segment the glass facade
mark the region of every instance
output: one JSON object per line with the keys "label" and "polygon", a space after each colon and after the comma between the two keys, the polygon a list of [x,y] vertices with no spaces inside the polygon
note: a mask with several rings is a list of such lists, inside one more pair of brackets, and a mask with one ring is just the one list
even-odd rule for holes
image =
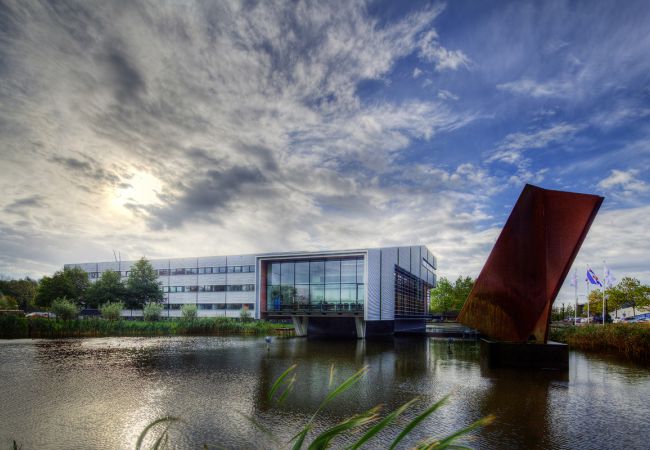
{"label": "glass facade", "polygon": [[266,268],[267,272],[266,285],[267,311],[288,311],[355,312],[363,311],[365,290],[364,285],[364,262],[363,257],[353,257],[312,260],[289,260],[268,262]]}

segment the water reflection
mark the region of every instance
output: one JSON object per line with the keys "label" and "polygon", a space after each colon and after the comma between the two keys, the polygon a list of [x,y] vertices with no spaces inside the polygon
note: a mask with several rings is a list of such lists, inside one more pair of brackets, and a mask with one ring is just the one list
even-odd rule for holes
{"label": "water reflection", "polygon": [[[399,339],[384,341],[326,341],[299,339],[275,339],[269,350],[263,340],[255,338],[119,338],[46,341],[0,341],[0,377],[10,389],[0,390],[0,446],[9,447],[14,438],[26,448],[131,448],[139,432],[154,418],[172,414],[187,420],[172,437],[179,448],[194,447],[217,441],[227,448],[264,447],[268,439],[243,416],[250,416],[270,427],[281,439],[288,439],[313,413],[327,393],[330,369],[335,368],[335,383],[339,383],[365,365],[370,368],[366,378],[323,411],[315,426],[320,430],[352,414],[382,403],[390,410],[415,397],[421,398],[420,409],[452,392],[452,403],[417,428],[409,443],[430,435],[442,435],[489,414],[497,415],[496,425],[479,431],[470,445],[479,448],[640,448],[650,440],[650,432],[643,425],[643,418],[650,416],[650,373],[645,369],[606,358],[571,352],[569,373],[486,368],[480,364],[478,344],[425,339]],[[269,389],[280,373],[297,362],[295,391],[280,407],[267,401]],[[382,434],[374,446],[386,446],[391,436]]]}

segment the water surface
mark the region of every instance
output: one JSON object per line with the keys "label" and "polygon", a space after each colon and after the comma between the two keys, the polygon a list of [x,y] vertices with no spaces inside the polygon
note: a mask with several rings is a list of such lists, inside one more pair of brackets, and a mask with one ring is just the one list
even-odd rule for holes
{"label": "water surface", "polygon": [[[320,414],[315,429],[323,429],[355,413],[383,403],[389,410],[415,397],[421,397],[420,410],[451,392],[451,402],[420,425],[407,443],[411,445],[427,436],[441,436],[491,413],[497,416],[496,424],[479,431],[466,443],[476,448],[648,448],[650,432],[645,423],[650,414],[650,372],[646,368],[625,364],[610,358],[571,352],[569,373],[537,371],[491,370],[481,367],[477,344],[469,342],[448,342],[434,339],[398,339],[386,341],[320,341],[301,339],[275,339],[268,350],[263,338],[166,337],[158,338],[115,338],[0,341],[0,406],[0,447],[9,448],[14,438],[25,450],[47,448],[132,448],[141,430],[154,419],[172,414],[185,420],[171,431],[176,448],[199,448],[204,444],[216,444],[228,448],[268,448],[273,442],[246,417],[252,417],[285,441],[310,417],[326,394],[332,365],[338,383],[366,364],[370,370],[363,380]],[[294,393],[280,406],[269,403],[266,396],[274,380],[293,363],[298,363]],[[389,444],[392,434],[384,433],[367,448],[382,448]]]}

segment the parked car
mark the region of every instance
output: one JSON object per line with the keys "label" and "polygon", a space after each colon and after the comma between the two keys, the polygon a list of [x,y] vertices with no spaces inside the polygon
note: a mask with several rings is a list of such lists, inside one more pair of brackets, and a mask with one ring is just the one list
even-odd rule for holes
{"label": "parked car", "polygon": [[55,314],[51,312],[33,312],[25,315],[25,317],[30,318],[36,317],[47,318],[56,318],[56,314]]}

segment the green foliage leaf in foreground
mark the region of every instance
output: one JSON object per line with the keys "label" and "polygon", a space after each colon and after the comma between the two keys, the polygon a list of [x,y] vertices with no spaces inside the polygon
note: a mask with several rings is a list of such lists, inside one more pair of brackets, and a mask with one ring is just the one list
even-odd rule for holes
{"label": "green foliage leaf in foreground", "polygon": [[[315,418],[325,407],[358,382],[368,371],[368,367],[363,367],[328,393],[306,424],[287,442],[283,444],[266,428],[251,417],[245,416],[250,422],[270,437],[273,443],[265,446],[267,448],[283,448],[317,450],[329,449],[335,439],[363,433],[358,439],[344,447],[349,450],[355,450],[366,445],[372,447],[371,441],[376,435],[390,427],[400,415],[413,408],[420,399],[415,398],[382,417],[381,406],[376,406],[366,411],[354,415],[340,422],[310,439],[310,434],[313,430]],[[467,448],[456,443],[459,439],[481,427],[489,425],[494,419],[492,415],[453,432],[442,438],[427,438],[416,445],[417,449],[433,450]],[[136,444],[136,449],[140,450],[147,435],[159,425],[165,424],[153,442],[153,449],[165,448],[169,445],[174,448],[174,444],[169,442],[169,426],[179,419],[168,417],[164,417],[149,424],[141,433]],[[392,450],[422,422],[448,402],[449,396],[445,396],[434,404],[420,412],[408,423],[400,428],[390,447]],[[291,391],[296,378],[294,371],[297,365],[292,365],[279,376],[269,391],[268,400],[281,403]]]}

